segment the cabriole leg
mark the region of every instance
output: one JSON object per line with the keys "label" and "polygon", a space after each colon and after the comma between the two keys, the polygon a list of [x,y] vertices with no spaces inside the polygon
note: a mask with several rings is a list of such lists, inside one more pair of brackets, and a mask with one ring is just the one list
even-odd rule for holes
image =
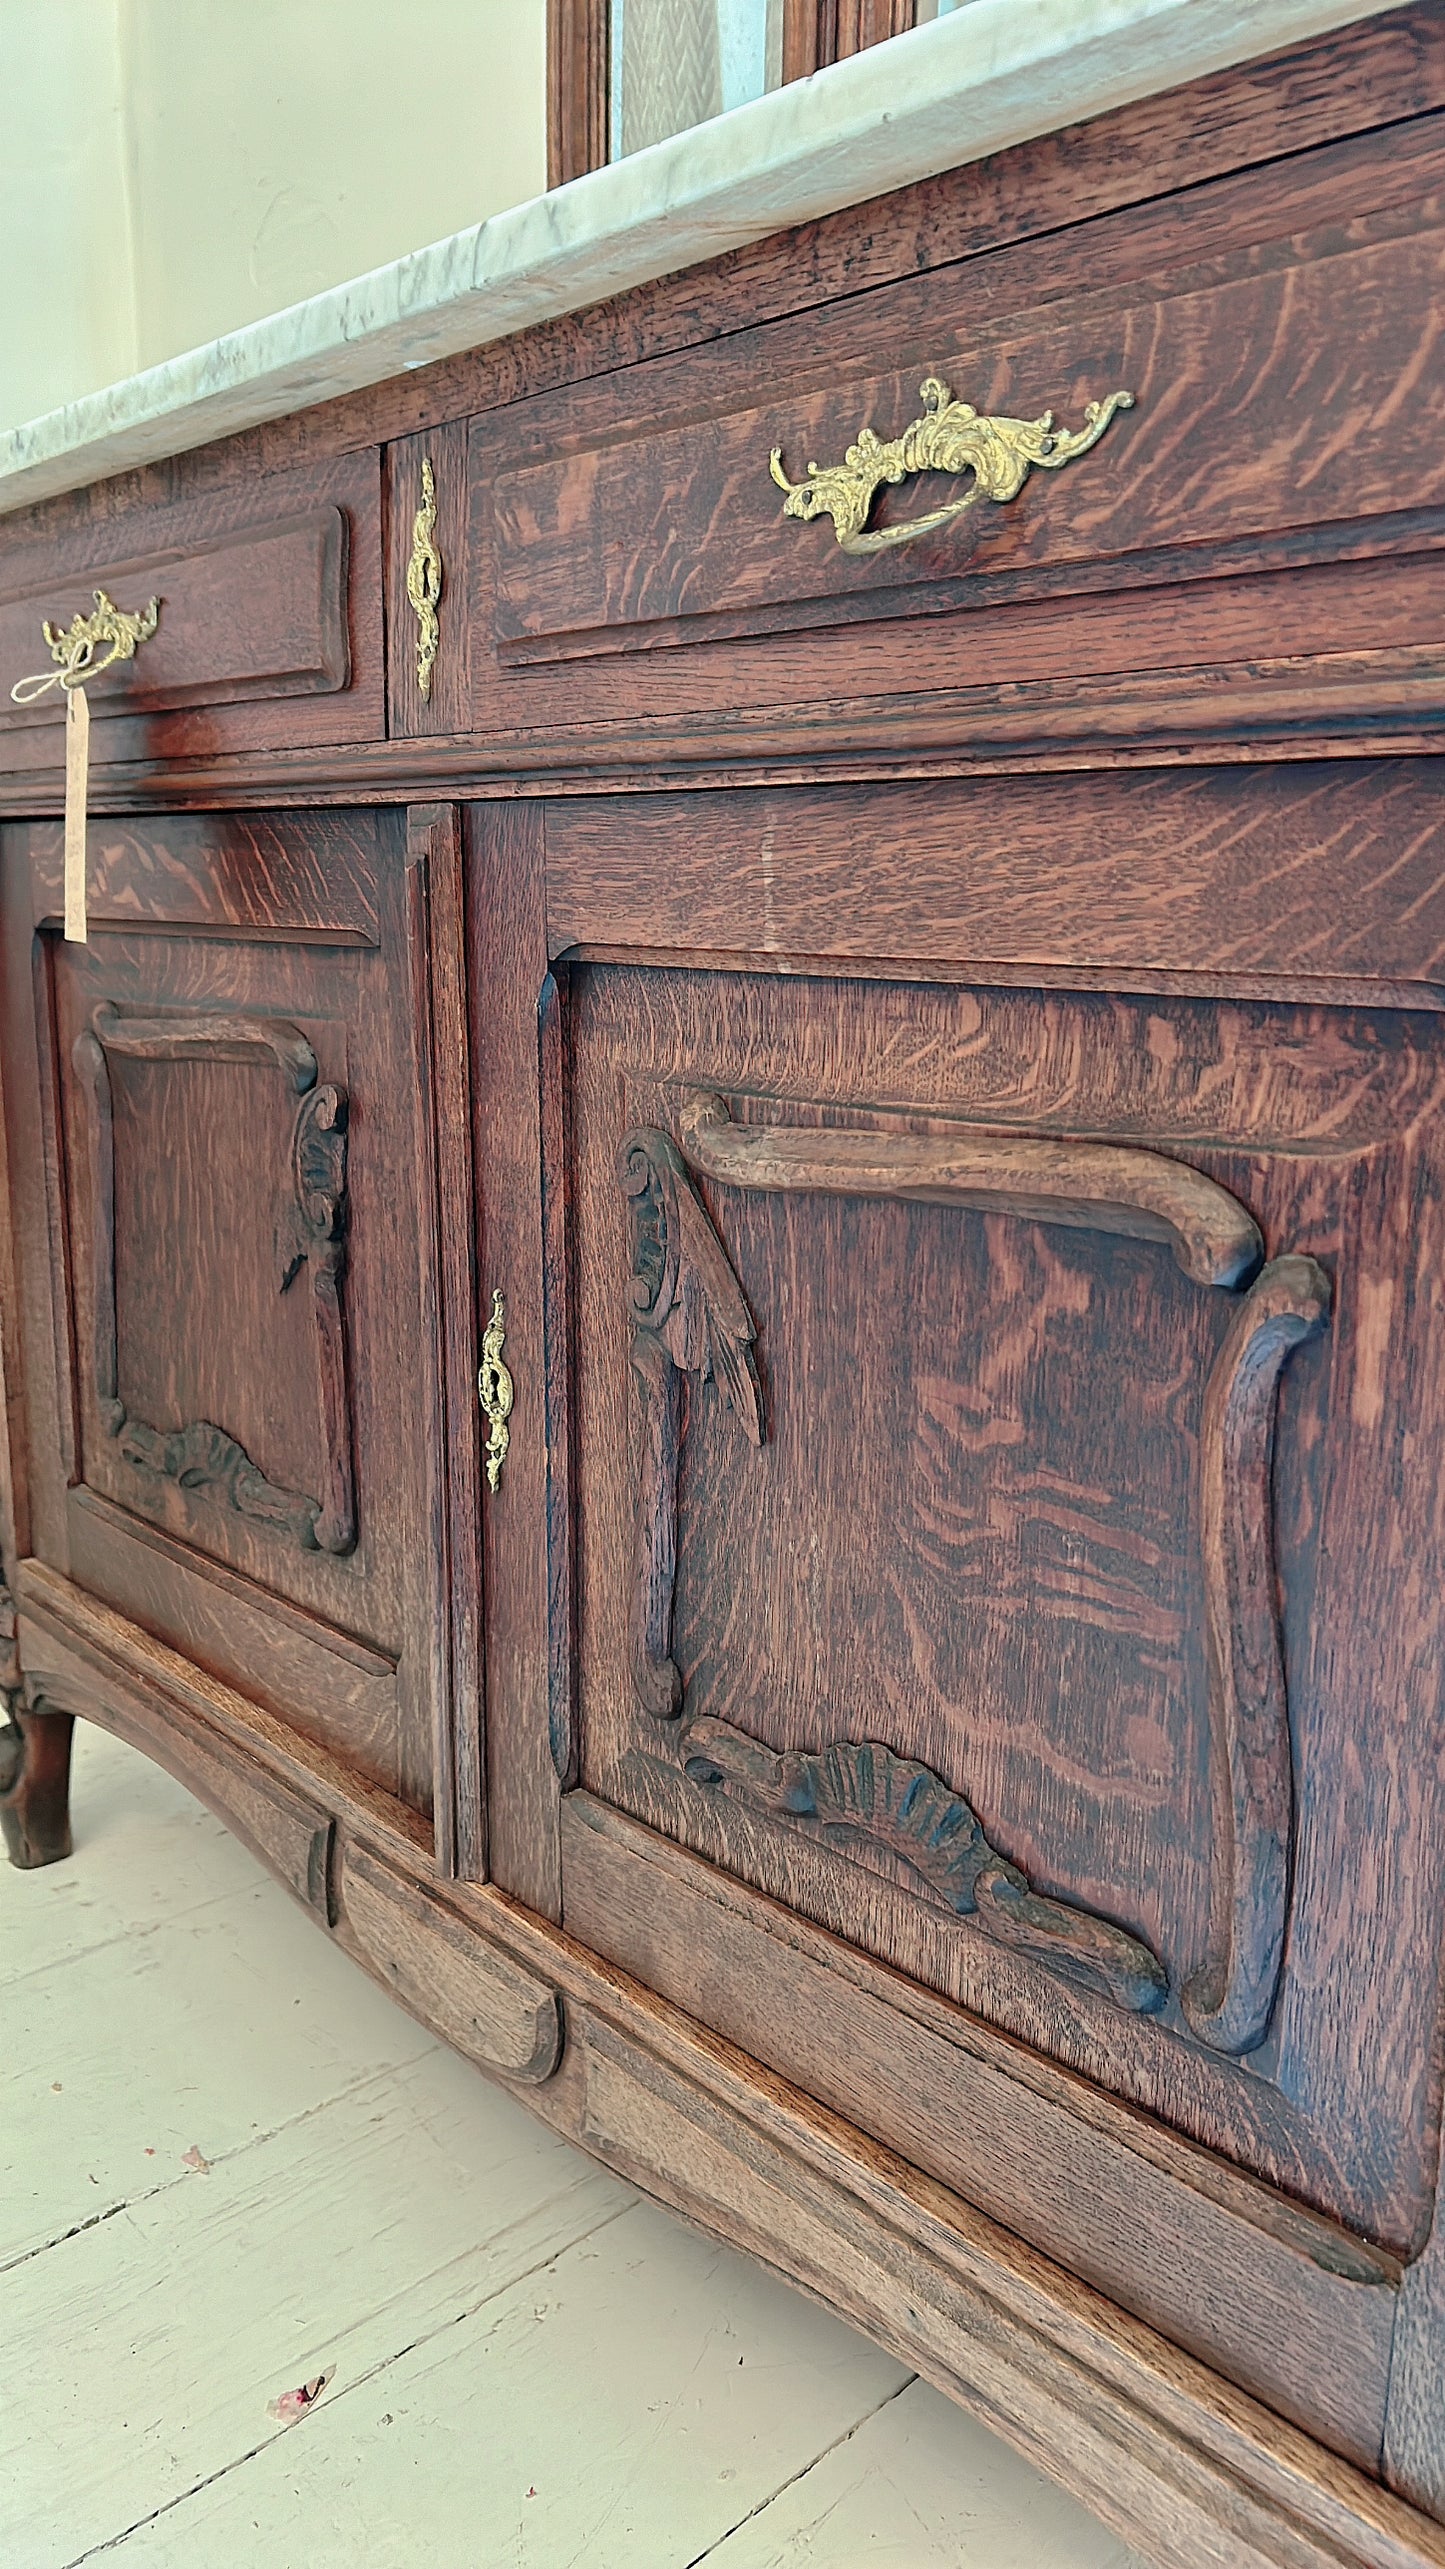
{"label": "cabriole leg", "polygon": [[30,1708],[14,1700],[8,1721],[0,1730],[0,1820],[11,1862],[22,1869],[34,1868],[66,1858],[72,1850],[69,1810],[69,1781],[74,1716],[53,1709],[40,1702]]}

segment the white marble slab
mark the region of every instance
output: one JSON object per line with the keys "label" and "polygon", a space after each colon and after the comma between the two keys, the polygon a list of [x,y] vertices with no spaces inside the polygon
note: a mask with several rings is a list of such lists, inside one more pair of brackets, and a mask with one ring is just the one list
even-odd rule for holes
{"label": "white marble slab", "polygon": [[495,340],[791,226],[1396,5],[1394,0],[1029,0],[974,0],[951,15],[334,289],[0,435],[0,514]]}

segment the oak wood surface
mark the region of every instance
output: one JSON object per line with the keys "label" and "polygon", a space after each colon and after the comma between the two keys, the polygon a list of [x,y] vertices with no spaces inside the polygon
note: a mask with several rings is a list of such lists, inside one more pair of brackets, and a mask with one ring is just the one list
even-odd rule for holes
{"label": "oak wood surface", "polygon": [[505,1302],[504,1358],[516,1385],[509,1446],[496,1490],[487,1492],[482,1512],[486,1642],[486,1782],[490,1871],[498,1883],[544,1916],[559,1915],[558,1779],[551,1746],[551,1652],[546,1532],[556,1460],[547,1435],[548,1352],[543,1229],[543,1132],[549,1117],[542,1090],[542,1017],[548,982],[542,886],[542,815],[535,807],[474,807],[468,827],[466,944],[478,1231],[477,1276],[484,1310],[499,1289]]}
{"label": "oak wood surface", "polygon": [[[1419,2245],[1433,2181],[1433,1961],[1414,1980],[1412,2033],[1386,1986],[1408,1949],[1433,1957],[1444,1885],[1436,1863],[1431,1644],[1388,1564],[1436,1545],[1435,1493],[1389,1464],[1373,1428],[1385,1400],[1428,1412],[1439,1357],[1419,1297],[1432,1231],[1431,1118],[1369,1100],[1357,1074],[1382,1062],[1375,1029],[1301,1017],[1107,1003],[595,968],[574,976],[570,1044],[577,1295],[576,1463],[582,1776],[593,1791],[1398,2249]],[[1248,2076],[1194,2048],[1183,2019],[1126,2018],[928,1905],[883,1854],[858,1863],[690,1782],[668,1723],[636,1700],[632,1673],[633,1420],[619,1327],[634,1256],[613,1156],[634,1127],[677,1131],[680,1092],[731,1091],[734,1118],[908,1134],[952,1115],[1174,1148],[1254,1209],[1269,1250],[1320,1258],[1338,1277],[1338,1308],[1324,1337],[1297,1350],[1283,1379],[1274,1476],[1275,1539],[1299,1804],[1290,1953],[1277,2019]],[[1228,1327],[1228,1296],[1185,1279],[1161,1249],[936,1207],[708,1185],[705,1200],[756,1326],[768,1435],[755,1450],[716,1394],[691,1378],[677,1483],[675,1658],[691,1715],[730,1723],[778,1753],[880,1738],[966,1796],[990,1838],[1037,1889],[1141,1935],[1181,1989],[1205,1956],[1231,1841],[1214,1818],[1198,1463],[1205,1384]],[[1398,1338],[1371,1281],[1384,1259],[1424,1339]],[[1418,1944],[1385,1928],[1424,1901]],[[1320,1085],[1296,1084],[1287,1065],[1313,1057]],[[1361,1620],[1358,1597],[1390,1593],[1391,1608]]]}
{"label": "oak wood surface", "polygon": [[[1167,2569],[1435,2569],[1445,2558],[1445,2534],[1420,2514],[1139,2324],[969,2206],[719,2039],[493,1889],[448,1885],[443,1898],[454,1915],[562,1994],[569,2044],[558,2074],[527,2097],[553,2125],[715,2234],[733,2237],[889,2345],[1014,2441],[1037,2451],[1098,2513]],[[21,1581],[26,1645],[76,1697],[92,1688],[91,1717],[143,1743],[186,1777],[193,1741],[224,1740],[229,1759],[325,1785],[341,1818],[342,1854],[354,1838],[420,1882],[425,1858],[410,1814],[357,1786],[326,1752],[303,1742],[53,1575],[28,1564]]]}
{"label": "oak wood surface", "polygon": [[[384,449],[385,557],[388,648],[388,731],[395,736],[430,737],[466,728],[470,698],[471,616],[469,606],[466,426],[453,420]],[[416,516],[422,502],[422,462],[432,464],[436,515],[433,539],[442,561],[438,648],[426,698],[420,694],[417,654],[418,621],[407,597],[406,582]]]}
{"label": "oak wood surface", "polygon": [[[1316,761],[1179,775],[1157,768],[1123,779],[1078,775],[819,791],[748,791],[553,800],[547,810],[548,941],[553,955],[692,953],[700,960],[775,959],[780,968],[900,966],[927,980],[972,965],[1055,971],[1125,989],[1135,973],[1203,976],[1213,990],[1246,973],[1281,988],[1299,974],[1353,999],[1371,980],[1390,985],[1389,998],[1437,1005],[1445,956],[1445,843],[1434,764],[1423,760],[1351,765]],[[1329,1078],[1330,1023],[1318,1021],[1324,1050],[1299,1061],[1291,1075],[1309,1082]],[[1128,1085],[1137,1073],[1127,1050],[1116,1060],[1115,1080]],[[1281,1073],[1257,1056],[1257,1075],[1274,1085]],[[1244,1019],[1229,1015],[1233,1040],[1248,1043]]]}
{"label": "oak wood surface", "polygon": [[311,466],[260,484],[245,474],[192,498],[138,504],[102,530],[77,517],[68,538],[25,522],[0,553],[0,739],[7,768],[49,767],[58,757],[63,710],[58,690],[21,709],[8,699],[13,680],[51,666],[40,625],[90,611],[94,588],[104,588],[125,608],[143,607],[152,592],[161,599],[157,629],[132,659],[97,677],[91,691],[91,762],[176,756],[295,740],[330,742],[378,737],[384,729],[379,471],[374,451]]}
{"label": "oak wood surface", "polygon": [[416,807],[407,820],[412,917],[414,1061],[418,1095],[418,1281],[421,1347],[427,1366],[428,1426],[438,1464],[431,1478],[427,1546],[432,1588],[427,1620],[436,1712],[434,1808],[438,1862],[443,1872],[481,1880],[486,1870],[481,1569],[481,1465],[476,1399],[477,1299],[466,997],[463,981],[463,859],[461,815],[455,806]]}
{"label": "oak wood surface", "polygon": [[[569,1932],[872,2134],[1165,2333],[1367,2468],[1379,2464],[1400,2270],[1349,2236],[1091,2087],[868,1961],[779,1905],[753,1900],[722,1874],[581,1792],[563,1803],[564,1918]],[[838,2047],[828,2029],[844,2013],[849,2042]]]}
{"label": "oak wood surface", "polygon": [[527,2086],[542,2083],[555,2072],[562,2046],[561,2007],[550,1987],[459,1926],[439,1900],[385,1860],[349,1847],[340,1871],[337,1923],[341,1938],[411,2011],[435,2026],[454,2047],[489,2071]]}
{"label": "oak wood surface", "polygon": [[[440,1674],[426,1665],[437,1562],[426,1527],[437,1446],[412,1435],[419,1312],[390,1278],[394,1226],[415,1230],[420,1126],[464,1095],[464,1064],[447,1059],[425,1097],[417,1095],[411,1034],[419,1001],[409,953],[401,829],[390,816],[323,823],[314,837],[292,824],[122,831],[103,845],[111,916],[84,948],[61,945],[49,928],[51,832],[39,832],[37,880],[26,888],[27,842],[16,842],[9,889],[17,957],[35,955],[40,1022],[7,1019],[7,1104],[29,1041],[55,1062],[48,1118],[27,1135],[41,1224],[20,1235],[36,1485],[45,1489],[51,1555],[302,1722],[340,1738],[420,1809],[430,1810]],[[335,1093],[354,1109],[343,1198],[307,1192],[301,1267],[295,1228],[307,1109]],[[60,1294],[53,1400],[62,1417],[76,1404],[72,1465],[45,1430],[42,1306]],[[71,1061],[102,1055],[113,1140],[98,1158],[96,1109]],[[113,1165],[113,1228],[104,1212]],[[345,1550],[352,1505],[357,1548]]]}
{"label": "oak wood surface", "polygon": [[[1440,138],[1430,118],[1414,129],[1306,154],[1281,172],[1216,181],[1182,219],[1173,205],[1081,226],[1063,243],[1023,244],[972,264],[964,319],[931,277],[852,298],[807,318],[738,333],[712,354],[703,409],[694,360],[672,357],[477,421],[475,577],[496,548],[497,674],[474,654],[475,720],[547,720],[625,717],[642,687],[655,712],[717,712],[762,700],[785,667],[791,702],[888,689],[889,641],[847,619],[968,602],[963,615],[935,613],[910,647],[910,693],[962,683],[982,664],[993,683],[1049,680],[1064,704],[1076,674],[1266,655],[1271,543],[1296,567],[1400,540],[1385,528],[1406,488],[1433,526],[1430,467],[1414,451],[1428,436],[1429,400],[1416,398],[1419,314],[1428,308]],[[1076,419],[1085,401],[1126,385],[1137,402],[1092,453],[1055,478],[1037,475],[1006,510],[983,505],[936,537],[860,564],[840,552],[828,526],[786,523],[766,470],[769,447],[830,462],[869,416],[887,434],[914,413],[920,375],[940,371],[982,409]],[[669,649],[571,664],[566,676],[504,663],[574,632],[588,652],[617,646],[635,626],[638,640],[710,640],[706,659]],[[726,638],[795,625],[794,598],[838,630],[795,633],[786,656]],[[1036,601],[1080,579],[1113,594],[1091,607],[1084,650],[1076,616]],[[1150,599],[1133,591],[1138,578],[1193,583],[1149,641]],[[1301,455],[1301,413],[1341,419],[1342,441]],[[1370,639],[1346,606],[1337,644]],[[1278,377],[1238,370],[1266,346]],[[977,569],[985,576],[947,594],[948,576]],[[1330,370],[1341,347],[1350,353],[1343,383]]]}
{"label": "oak wood surface", "polygon": [[[542,2112],[711,2229],[754,2246],[1055,2463],[1167,2566],[1438,2560],[1441,2536],[1349,2470],[1354,2460],[1443,2515],[1437,1961],[1445,1918],[1438,1711],[1441,1089],[1439,458],[1429,314],[1438,277],[1445,13],[1433,0],[750,249],[544,330],[55,503],[0,533],[0,594],[31,598],[163,556],[208,599],[205,656],[107,720],[92,800],[90,948],[61,945],[55,821],[1,832],[5,1248],[0,1298],[23,1676],[33,1702],[115,1724],[197,1783],[376,1974],[462,2047],[538,2077]],[[935,368],[979,406],[1061,416],[1125,382],[1140,397],[1087,458],[913,548],[849,564],[822,523],[781,522],[765,458],[834,460],[865,419],[893,434]],[[1245,1274],[1199,1284],[1158,1243],[1037,1221],[1058,1196],[984,1210],[883,1183],[964,1128],[993,1163],[1147,1158],[1246,1207],[1269,1265],[1328,1277],[1259,1319],[1321,1324],[1250,1390]],[[106,1398],[173,1440],[199,1421],[342,1522],[334,1435],[349,1354],[358,1551],[289,1549],[206,1491],[107,1452]],[[277,1184],[299,1153],[290,1060],[348,1103],[346,1273],[275,1290]],[[445,584],[433,695],[420,699],[404,577],[422,455],[434,462]],[[88,1158],[75,1044],[106,1054],[117,1160],[113,1334],[96,1327],[98,1162]],[[517,1395],[500,1489],[481,1498],[475,1354],[497,1286]],[[39,721],[6,732],[4,808],[57,811],[56,732]],[[673,1217],[618,1191],[618,1147],[636,1135],[677,1179]],[[349,624],[322,612],[335,561],[346,517]],[[638,1478],[653,1493],[639,1622]],[[761,1154],[785,1191],[734,1183]],[[1029,1915],[1030,1949],[981,1931]]]}
{"label": "oak wood surface", "polygon": [[547,186],[552,189],[605,164],[608,157],[609,67],[609,0],[547,0]]}

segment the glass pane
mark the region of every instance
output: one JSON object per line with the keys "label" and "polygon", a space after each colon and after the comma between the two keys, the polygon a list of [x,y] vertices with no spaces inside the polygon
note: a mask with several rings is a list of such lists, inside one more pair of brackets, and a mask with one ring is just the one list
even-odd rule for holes
{"label": "glass pane", "polygon": [[783,0],[611,0],[611,156],[614,160],[740,105],[779,85],[781,74]]}

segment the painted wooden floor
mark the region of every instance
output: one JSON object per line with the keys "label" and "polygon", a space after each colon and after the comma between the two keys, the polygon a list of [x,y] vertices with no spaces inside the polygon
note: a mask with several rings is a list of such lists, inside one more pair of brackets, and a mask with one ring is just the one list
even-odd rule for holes
{"label": "painted wooden floor", "polygon": [[[122,2569],[695,2569],[1131,2569],[1130,2554],[1043,2478],[894,2363],[740,2257],[707,2243],[559,2142],[421,2031],[327,1943],[241,1847],[163,1773],[89,1730],[77,1742],[75,1860],[31,1877],[0,1866],[0,2560],[7,2569],[69,2569],[101,2557]],[[322,2372],[333,2376],[313,2409],[287,2425],[268,2403]]]}

